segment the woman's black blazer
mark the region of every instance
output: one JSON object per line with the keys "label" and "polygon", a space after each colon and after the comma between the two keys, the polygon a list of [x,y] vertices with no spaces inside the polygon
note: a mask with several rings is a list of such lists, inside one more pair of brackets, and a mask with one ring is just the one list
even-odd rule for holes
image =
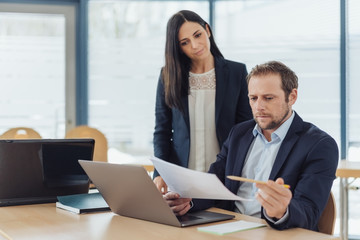
{"label": "woman's black blazer", "polygon": [[[248,120],[252,118],[251,110],[249,105],[247,84],[246,80],[247,72],[245,64],[231,61],[221,58],[215,58],[216,89],[215,106],[215,114],[216,134],[220,149],[229,134],[231,128],[237,123]],[[183,112],[176,108],[169,108],[165,102],[162,74],[160,73],[157,89],[155,111],[155,129],[153,138],[154,150],[154,156],[164,160],[184,167],[188,167],[189,154],[190,150],[190,129],[188,105],[188,96],[182,97],[182,103],[184,108]],[[155,170],[154,177],[159,176]]]}

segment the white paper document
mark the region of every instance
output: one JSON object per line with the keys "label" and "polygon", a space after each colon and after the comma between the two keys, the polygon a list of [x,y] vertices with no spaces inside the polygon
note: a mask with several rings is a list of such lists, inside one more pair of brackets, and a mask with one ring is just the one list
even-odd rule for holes
{"label": "white paper document", "polygon": [[186,168],[173,164],[167,162],[155,157],[151,157],[150,159],[153,163],[156,169],[159,173],[166,183],[169,189],[174,192],[179,193],[181,197],[186,198],[216,199],[219,200],[254,200],[252,199],[245,199],[238,196],[234,194],[224,186],[222,182],[218,178],[215,174],[206,173],[193,170]]}
{"label": "white paper document", "polygon": [[221,235],[247,230],[258,228],[267,226],[266,225],[266,224],[251,222],[250,222],[242,220],[234,222],[220,224],[208,226],[206,227],[197,227],[198,231],[206,232]]}

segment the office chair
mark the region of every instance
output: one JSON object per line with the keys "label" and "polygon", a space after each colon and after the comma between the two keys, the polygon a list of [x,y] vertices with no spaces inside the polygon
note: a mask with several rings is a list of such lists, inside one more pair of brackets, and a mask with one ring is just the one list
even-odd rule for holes
{"label": "office chair", "polygon": [[16,128],[11,128],[3,133],[0,137],[0,139],[40,139],[42,138],[40,134],[38,132],[31,128],[23,127],[14,127]]}
{"label": "office chair", "polygon": [[82,125],[74,128],[70,130],[66,133],[65,138],[91,138],[95,140],[94,153],[93,159],[94,161],[98,161],[107,162],[108,160],[108,145],[107,140],[105,136],[102,132],[95,128],[84,125]]}
{"label": "office chair", "polygon": [[330,192],[330,195],[326,206],[321,215],[319,220],[318,225],[319,232],[332,235],[334,232],[335,223],[336,217],[336,209],[335,200],[334,196],[332,192]]}

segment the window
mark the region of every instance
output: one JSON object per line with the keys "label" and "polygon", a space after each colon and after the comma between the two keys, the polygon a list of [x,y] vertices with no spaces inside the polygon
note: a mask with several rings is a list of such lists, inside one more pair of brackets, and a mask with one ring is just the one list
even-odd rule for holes
{"label": "window", "polygon": [[74,6],[62,6],[33,4],[12,4],[0,3],[1,8],[0,15],[0,80],[2,87],[2,96],[0,102],[0,133],[10,128],[21,126],[35,128],[43,138],[63,138],[65,131],[66,117],[75,124],[75,114],[69,114],[66,110],[66,104],[75,105],[75,91],[67,91],[69,101],[65,104],[65,88],[75,89],[75,72],[74,61],[68,61],[75,58],[75,26],[74,22],[75,16]]}
{"label": "window", "polygon": [[258,0],[260,1],[218,1],[215,6],[216,10],[215,23],[215,37],[218,41],[219,46],[226,58],[246,63],[249,72],[257,64],[263,63],[270,60],[279,60],[295,71],[299,78],[299,97],[293,108],[305,120],[313,123],[330,134],[340,143],[340,106],[339,61],[340,51],[339,46],[340,42],[339,5],[337,0],[322,0],[316,1],[308,0],[298,1],[294,0],[280,1]]}
{"label": "window", "polygon": [[348,90],[349,94],[349,108],[349,125],[348,129],[349,137],[349,160],[354,161],[360,161],[359,157],[360,153],[360,106],[357,102],[357,95],[360,89],[360,70],[358,66],[360,59],[360,25],[358,24],[360,20],[359,12],[360,10],[360,2],[355,0],[350,0],[348,3],[348,63],[348,79],[349,86]]}
{"label": "window", "polygon": [[[349,113],[348,120],[349,125],[348,128],[349,139],[348,158],[349,161],[360,161],[360,107],[358,103],[357,95],[359,94],[360,86],[360,71],[359,67],[360,57],[360,18],[359,14],[360,10],[360,2],[356,0],[349,0],[348,3],[348,58],[348,63],[347,67],[348,73],[348,109]],[[349,204],[350,208],[349,215],[349,234],[352,235],[356,234],[358,237],[360,234],[360,230],[358,226],[360,226],[360,211],[356,210],[360,208],[360,196],[359,192],[349,191]],[[355,186],[360,186],[360,180],[358,179],[350,185]]]}

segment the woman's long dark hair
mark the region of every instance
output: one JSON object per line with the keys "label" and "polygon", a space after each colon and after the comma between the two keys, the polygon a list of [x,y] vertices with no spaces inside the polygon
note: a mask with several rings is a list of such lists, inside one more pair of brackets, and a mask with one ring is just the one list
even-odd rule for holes
{"label": "woman's long dark hair", "polygon": [[165,49],[165,65],[162,72],[165,92],[165,101],[168,106],[177,108],[182,111],[183,107],[181,101],[181,96],[188,95],[189,89],[189,84],[188,80],[191,63],[191,59],[184,54],[181,50],[178,36],[180,27],[187,21],[191,22],[195,22],[201,25],[206,31],[206,26],[208,26],[210,33],[210,50],[213,56],[223,58],[223,56],[216,44],[209,24],[202,19],[199,15],[194,12],[187,10],[182,10],[173,15],[169,20],[167,24],[166,42]]}

